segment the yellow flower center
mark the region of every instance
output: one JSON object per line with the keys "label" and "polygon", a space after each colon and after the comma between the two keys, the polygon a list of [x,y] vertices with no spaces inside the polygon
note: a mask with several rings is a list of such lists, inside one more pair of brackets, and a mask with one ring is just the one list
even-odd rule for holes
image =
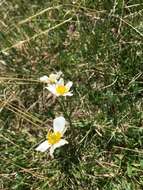
{"label": "yellow flower center", "polygon": [[56,88],[56,92],[60,95],[63,95],[68,92],[68,88],[66,86],[62,85],[58,85]]}
{"label": "yellow flower center", "polygon": [[51,145],[58,143],[60,140],[62,136],[63,135],[59,132],[48,132],[47,137],[49,144],[53,144]]}

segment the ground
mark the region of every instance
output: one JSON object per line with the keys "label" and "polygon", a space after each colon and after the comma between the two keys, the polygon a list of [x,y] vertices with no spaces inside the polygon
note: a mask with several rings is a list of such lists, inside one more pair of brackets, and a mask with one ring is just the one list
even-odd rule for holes
{"label": "ground", "polygon": [[[143,41],[143,22],[142,18],[143,12],[143,4],[141,0],[132,0],[128,1],[120,0],[111,1],[75,0],[76,1],[68,0],[63,1],[59,0],[46,1],[44,0],[16,0],[6,1],[4,0],[0,2],[0,125],[1,129],[0,138],[1,146],[0,171],[0,189],[5,190],[119,190],[141,190],[143,187],[143,145],[143,63],[142,59]],[[54,153],[54,159],[50,159],[49,152],[41,153],[34,150],[38,144],[44,140],[49,129],[52,125],[53,119],[59,115],[63,115],[67,121],[67,131],[64,138],[70,143],[58,149]],[[44,75],[48,75],[62,70],[65,81],[73,81],[73,96],[64,98],[55,98],[44,88],[46,85],[40,82],[39,78]]]}

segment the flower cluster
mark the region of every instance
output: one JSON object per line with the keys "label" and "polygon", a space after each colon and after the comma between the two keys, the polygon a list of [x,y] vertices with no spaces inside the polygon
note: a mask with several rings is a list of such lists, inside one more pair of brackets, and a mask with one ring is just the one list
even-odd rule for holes
{"label": "flower cluster", "polygon": [[[48,150],[49,148],[50,155],[53,159],[54,156],[53,155],[55,149],[69,143],[64,138],[63,140],[63,136],[66,131],[66,121],[64,117],[62,116],[59,117],[55,118],[53,122],[53,129],[48,131],[48,133],[45,141],[40,144],[36,149],[36,151],[44,152]],[[60,78],[62,74],[62,72],[56,72],[58,73],[54,74],[53,73],[48,76],[46,76],[46,75],[40,78],[40,81],[48,85],[45,88],[49,90],[52,94],[58,97],[61,96],[71,96],[73,95],[70,89],[72,87],[73,83],[70,81],[65,84],[64,83],[64,79],[62,78]]]}

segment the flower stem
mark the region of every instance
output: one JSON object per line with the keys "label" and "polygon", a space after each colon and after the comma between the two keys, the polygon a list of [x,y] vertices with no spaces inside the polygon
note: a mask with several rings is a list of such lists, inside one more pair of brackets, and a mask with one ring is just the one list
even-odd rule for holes
{"label": "flower stem", "polygon": [[72,113],[68,113],[67,108],[67,106],[64,102],[66,101],[62,99],[60,102],[60,100],[58,101],[63,112],[66,118],[67,118],[71,128],[72,128],[71,114]]}

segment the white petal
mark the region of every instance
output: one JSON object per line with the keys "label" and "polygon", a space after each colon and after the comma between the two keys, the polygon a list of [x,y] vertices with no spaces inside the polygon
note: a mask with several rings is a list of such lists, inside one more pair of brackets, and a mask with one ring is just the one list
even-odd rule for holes
{"label": "white petal", "polygon": [[44,152],[51,146],[48,142],[47,140],[43,142],[34,150]]}
{"label": "white petal", "polygon": [[69,90],[73,84],[73,82],[69,81],[66,85],[66,86]]}
{"label": "white petal", "polygon": [[68,144],[68,141],[64,140],[65,139],[61,139],[58,143],[55,144],[50,147],[50,156],[53,157],[54,157],[53,154],[55,149],[60,147],[66,144]]}
{"label": "white petal", "polygon": [[55,85],[49,85],[48,87],[44,87],[47,89],[52,93],[55,95],[57,95],[56,91],[55,87],[56,89]]}
{"label": "white petal", "polygon": [[43,82],[48,82],[49,80],[49,78],[45,75],[42,77],[40,77],[40,81]]}
{"label": "white petal", "polygon": [[54,132],[61,132],[59,133],[64,134],[65,130],[66,132],[66,127],[65,126],[66,122],[64,117],[60,116],[60,117],[55,118],[53,122],[53,128]]}
{"label": "white petal", "polygon": [[58,80],[57,85],[64,85],[64,81],[62,77],[60,80],[59,78],[59,82]]}
{"label": "white petal", "polygon": [[64,139],[62,139],[57,143],[52,146],[53,148],[54,146],[54,149],[58,148],[66,144],[68,144],[68,141]]}
{"label": "white petal", "polygon": [[65,96],[72,96],[74,95],[70,92],[68,92],[63,95]]}

